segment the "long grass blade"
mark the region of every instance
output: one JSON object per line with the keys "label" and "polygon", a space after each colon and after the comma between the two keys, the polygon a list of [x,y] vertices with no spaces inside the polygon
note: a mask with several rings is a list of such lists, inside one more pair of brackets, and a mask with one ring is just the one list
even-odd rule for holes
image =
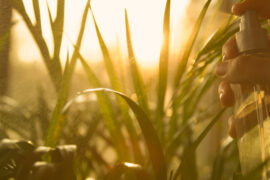
{"label": "long grass blade", "polygon": [[[62,41],[64,25],[64,20],[65,4],[65,0],[58,0],[57,3],[57,12],[55,20],[53,23],[53,28],[54,46],[54,58],[52,58],[56,61],[60,61],[59,59],[59,55]],[[90,3],[89,1],[88,3]]]}
{"label": "long grass blade", "polygon": [[208,125],[193,143],[189,147],[185,148],[185,149],[182,156],[181,162],[174,176],[174,180],[176,180],[180,177],[183,177],[181,178],[186,179],[187,177],[191,177],[194,175],[188,173],[193,173],[195,172],[191,171],[192,166],[194,168],[196,167],[192,165],[191,162],[194,162],[195,154],[196,149],[205,137],[209,132],[214,125],[219,119],[226,109],[223,109],[219,112],[213,117]]}
{"label": "long grass blade", "polygon": [[225,112],[226,108],[224,108],[213,117],[208,125],[204,130],[198,137],[194,142],[193,144],[193,148],[196,149],[198,146],[209,132],[214,125],[219,119],[224,112]]}
{"label": "long grass blade", "polygon": [[170,12],[171,2],[172,1],[168,0],[167,1],[164,14],[163,25],[163,39],[162,48],[160,53],[159,66],[159,70],[158,89],[157,96],[158,99],[156,112],[157,116],[156,122],[159,135],[163,142],[164,134],[164,122],[163,124],[164,108],[165,98],[167,86],[168,68],[169,51],[170,37]]}
{"label": "long grass blade", "polygon": [[[52,32],[54,44],[54,53],[52,58],[50,62],[51,62],[52,66],[49,68],[53,69],[53,71],[62,73],[62,69],[60,59],[59,57],[61,46],[63,34],[64,24],[64,18],[65,4],[65,0],[61,0],[57,1],[57,8],[56,17],[54,21],[48,4],[48,1],[46,1],[47,5],[47,8],[49,19]],[[63,77],[58,77],[58,84],[60,84],[61,78]],[[60,88],[58,85],[58,89]]]}
{"label": "long grass blade", "polygon": [[[66,64],[63,76],[59,90],[59,94],[57,102],[51,118],[50,124],[45,142],[46,145],[54,147],[58,141],[61,130],[63,125],[65,121],[65,117],[61,113],[64,106],[67,101],[69,92],[69,88],[71,83],[72,76],[76,65],[77,59],[77,55],[76,51],[74,51],[70,61],[68,55],[67,57]],[[80,48],[83,35],[88,12],[89,0],[88,0],[84,10],[83,15],[82,21],[78,37],[76,44],[76,47]]]}
{"label": "long grass blade", "polygon": [[99,89],[89,89],[79,93],[79,95],[84,94],[102,92],[109,92],[117,95],[124,99],[134,113],[136,117],[142,131],[150,158],[153,169],[154,169],[155,177],[158,180],[163,180],[167,179],[167,168],[163,151],[162,147],[157,134],[149,118],[142,108],[139,106],[131,99],[122,93],[114,90],[102,88],[97,88]]}
{"label": "long grass blade", "polygon": [[178,149],[179,148],[181,143],[182,143],[182,138],[185,134],[188,129],[190,129],[191,123],[187,123],[189,124],[185,124],[185,125],[180,127],[176,134],[174,135],[170,141],[168,141],[166,149],[166,156],[167,162],[170,162],[171,158],[175,155],[175,153]]}
{"label": "long grass blade", "polygon": [[239,162],[238,157],[238,153],[237,142],[231,138],[229,137],[227,137],[223,142],[221,146],[221,149],[218,155],[216,156],[213,167],[212,166],[211,180],[229,179],[232,175],[233,174],[229,173],[225,170],[227,165],[231,166],[232,162],[236,164],[233,166],[237,167]]}
{"label": "long grass blade", "polygon": [[130,29],[127,11],[125,9],[125,15],[126,33],[127,45],[129,57],[129,61],[130,69],[133,81],[133,86],[134,86],[138,101],[139,105],[143,108],[148,115],[149,115],[150,111],[149,110],[148,101],[147,97],[144,83],[141,75],[140,70],[137,64],[137,61],[136,61],[133,49],[132,44]]}
{"label": "long grass blade", "polygon": [[[123,132],[119,130],[120,125],[116,117],[113,106],[110,101],[109,97],[103,92],[98,92],[97,95],[98,101],[100,106],[101,112],[103,116],[106,127],[109,131],[111,137],[113,141],[114,147],[115,145],[120,160],[129,160],[130,156],[128,153],[127,149],[128,149],[122,133]],[[79,56],[80,60],[87,75],[89,82],[93,87],[98,88],[103,87],[103,86],[91,68],[87,63],[85,59],[80,55]]]}
{"label": "long grass blade", "polygon": [[68,91],[70,84],[71,75],[70,70],[69,56],[67,56],[67,58],[62,81],[61,86],[59,93],[60,96],[59,96],[55,107],[51,118],[49,127],[47,135],[45,142],[45,145],[51,147],[55,147],[58,141],[61,131],[63,125],[65,120],[65,118],[61,113],[64,106],[67,100],[68,96]]}
{"label": "long grass blade", "polygon": [[[90,8],[94,22],[95,26],[96,33],[98,38],[100,47],[103,55],[103,59],[105,64],[106,70],[109,77],[112,88],[113,89],[119,91],[123,91],[119,78],[114,67],[113,62],[108,49],[98,27],[97,23],[96,22],[92,8],[91,9],[91,5]],[[128,107],[127,106],[123,100],[117,96],[116,95],[116,99],[120,109],[121,110],[122,118],[127,129],[132,142],[135,143],[135,152],[138,152],[138,156],[139,155],[141,151],[138,144],[139,139],[137,134],[133,123],[128,111]],[[140,157],[136,157],[140,159],[142,158]]]}
{"label": "long grass blade", "polygon": [[122,90],[119,79],[117,76],[117,74],[114,67],[113,62],[108,49],[98,27],[97,23],[95,19],[94,14],[92,10],[91,5],[90,8],[94,22],[96,33],[99,42],[100,48],[102,52],[104,61],[109,78],[113,89],[118,90]]}
{"label": "long grass blade", "polygon": [[[236,22],[229,18],[227,22],[213,34],[201,49],[198,54],[192,67],[188,73],[186,78],[185,79],[181,84],[181,88],[176,89],[176,91],[173,96],[170,102],[172,106],[173,110],[173,114],[170,120],[169,138],[170,137],[171,139],[174,135],[176,131],[177,117],[177,110],[179,106],[183,103],[187,101],[191,95],[189,95],[193,92],[189,89],[193,87],[192,83],[194,83],[202,74],[206,74],[204,72],[211,63],[216,63],[220,58],[220,57],[222,46],[230,36],[234,34],[237,30],[237,26],[236,28],[235,25]],[[202,65],[201,63],[203,63],[203,67]]]}
{"label": "long grass blade", "polygon": [[[103,115],[105,119],[108,118],[112,119],[114,124],[116,124],[116,132],[120,127],[119,122],[115,121],[116,119],[115,113],[114,115],[113,112],[110,112],[113,108],[111,103],[109,102],[109,98],[103,93],[102,92],[100,96],[99,94],[98,97],[100,106],[101,104],[102,110],[106,110],[107,111],[103,113]],[[100,87],[104,87],[100,82],[89,65],[86,62],[84,58],[80,55],[80,59],[86,73],[87,73],[90,84],[94,86],[96,88]],[[137,135],[137,137],[131,136],[131,141],[134,153],[135,161],[142,162],[143,162],[143,157],[141,150],[139,146],[139,140]],[[123,135],[121,134],[119,135],[121,143],[119,144],[125,144],[124,140],[121,140],[121,139]],[[115,132],[114,132],[110,134],[112,135],[110,136],[114,137]],[[123,153],[123,152],[118,155],[125,155],[126,153]],[[124,152],[126,152],[126,148],[125,146]],[[101,97],[102,94],[105,97]],[[110,115],[107,113],[111,113]],[[112,120],[108,120],[106,121],[110,121]]]}
{"label": "long grass blade", "polygon": [[74,70],[74,69],[76,65],[77,59],[79,56],[80,55],[76,52],[79,52],[81,47],[83,37],[85,29],[87,17],[88,17],[88,9],[90,4],[90,0],[87,0],[84,10],[82,17],[80,30],[77,38],[76,45],[73,47],[76,47],[74,52],[73,53],[71,57],[70,64],[71,62],[71,68],[74,68],[70,70],[73,74]]}
{"label": "long grass blade", "polygon": [[[30,124],[29,121],[30,121],[28,116],[27,115],[28,112],[24,112],[17,102],[14,100],[10,98],[6,97],[1,97],[0,100],[0,122],[4,129],[4,131],[8,131],[8,129],[12,130],[22,137],[23,138],[30,138],[29,135]],[[0,132],[1,136],[7,132]]]}
{"label": "long grass blade", "polygon": [[[180,84],[182,84],[182,88],[179,88],[172,97],[169,103],[173,105],[176,101],[180,102],[182,98],[180,97],[185,95],[185,93],[181,91],[186,88],[183,87],[183,86],[188,87],[191,82],[201,74],[201,73],[207,66],[210,62],[213,62],[216,57],[219,57],[221,53],[222,45],[226,42],[228,38],[232,36],[238,29],[238,28],[234,26],[238,23],[237,22],[232,20],[230,17],[227,22],[213,34],[201,49],[198,54],[192,67],[188,73],[186,79]],[[199,63],[205,62],[209,62],[204,64],[204,66],[199,65]]]}
{"label": "long grass blade", "polygon": [[207,0],[207,1],[204,6],[200,13],[199,17],[198,17],[192,32],[185,47],[187,47],[186,48],[182,57],[179,62],[178,66],[177,67],[177,71],[174,82],[174,86],[176,90],[177,90],[182,77],[185,72],[187,64],[188,61],[192,50],[194,45],[195,41],[197,38],[200,28],[205,16],[209,6],[212,0]]}
{"label": "long grass blade", "polygon": [[184,103],[185,103],[185,108],[186,106],[185,113],[186,113],[185,117],[189,118],[190,117],[194,114],[200,101],[202,97],[205,93],[211,86],[216,79],[216,76],[211,74],[209,77],[205,77],[205,79],[203,83],[199,85],[199,87],[192,93],[190,95]]}

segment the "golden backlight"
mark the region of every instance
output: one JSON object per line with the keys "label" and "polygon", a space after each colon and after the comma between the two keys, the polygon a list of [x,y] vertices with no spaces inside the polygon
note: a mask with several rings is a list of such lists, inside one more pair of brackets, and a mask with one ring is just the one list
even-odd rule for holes
{"label": "golden backlight", "polygon": [[[91,5],[99,27],[104,39],[110,50],[120,48],[121,56],[126,58],[127,54],[126,46],[124,10],[126,7],[128,14],[130,23],[133,46],[136,57],[139,64],[144,67],[156,67],[158,63],[162,39],[163,16],[165,8],[166,0],[92,0]],[[64,34],[61,52],[61,59],[65,60],[66,55],[68,50],[71,51],[73,50],[71,42],[75,43],[80,26],[80,22],[85,4],[87,0],[66,0],[66,6]],[[18,44],[16,48],[19,59],[28,62],[40,59],[39,53],[36,47],[34,47],[33,42],[20,19],[16,26],[14,35]],[[84,57],[92,61],[98,61],[102,60],[102,56],[91,16],[88,19],[81,52]],[[181,26],[185,12],[188,0],[172,0],[171,11],[171,16],[172,38],[178,36],[174,34],[181,34]],[[39,0],[40,2],[43,35],[49,47],[51,54],[53,50],[53,43],[46,5],[46,0]],[[32,4],[32,0],[23,0],[28,14],[33,22],[35,22]],[[47,0],[53,17],[55,17],[56,11],[56,0]],[[26,35],[21,36],[22,32]],[[115,53],[115,51],[110,53]]]}

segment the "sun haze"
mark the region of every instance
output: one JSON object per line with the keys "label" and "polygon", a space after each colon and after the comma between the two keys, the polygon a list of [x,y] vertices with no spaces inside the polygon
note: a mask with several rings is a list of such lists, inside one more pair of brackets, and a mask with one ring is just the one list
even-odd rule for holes
{"label": "sun haze", "polygon": [[[123,56],[127,56],[125,27],[124,10],[127,9],[130,24],[132,41],[136,58],[140,66],[145,67],[157,67],[162,43],[163,17],[165,8],[166,0],[96,0],[92,0],[91,5],[97,22],[103,37],[107,45],[111,47],[118,45]],[[64,34],[61,51],[61,59],[64,60],[68,50],[73,51],[71,40],[75,44],[80,25],[80,21],[86,0],[70,0],[66,2],[65,24],[64,27]],[[102,59],[102,55],[99,46],[95,31],[92,17],[88,16],[87,26],[85,31],[83,45],[80,52],[85,56],[86,59],[91,59],[91,61],[97,61]],[[20,43],[18,46],[18,58],[26,62],[30,62],[39,59],[37,48],[33,48],[32,42],[32,38],[21,37],[19,32],[14,34]],[[180,25],[184,15],[188,0],[177,0],[172,1],[171,14],[171,27],[173,33],[181,33],[181,29],[175,30],[176,24]],[[40,5],[42,25],[42,32],[52,55],[53,43],[47,8],[46,1],[44,0],[40,0]],[[23,0],[27,13],[34,24],[35,22],[32,4],[32,1],[28,0]],[[55,17],[56,11],[56,1],[52,0],[47,0],[52,17]],[[27,31],[20,22],[15,29],[15,31],[25,32]]]}

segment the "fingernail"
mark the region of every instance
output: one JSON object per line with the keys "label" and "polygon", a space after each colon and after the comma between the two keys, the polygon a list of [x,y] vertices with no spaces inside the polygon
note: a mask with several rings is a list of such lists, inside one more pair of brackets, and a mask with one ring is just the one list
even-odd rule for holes
{"label": "fingernail", "polygon": [[223,61],[224,61],[226,57],[225,53],[224,55],[223,53],[222,60]]}
{"label": "fingernail", "polygon": [[233,5],[231,9],[231,12],[234,13],[235,11],[235,5]]}
{"label": "fingernail", "polygon": [[233,5],[231,9],[231,12],[236,15],[238,16],[242,14],[243,12],[242,13],[243,5],[242,3],[237,3]]}
{"label": "fingernail", "polygon": [[222,92],[219,92],[219,99],[221,100],[223,98],[224,94],[223,90]]}
{"label": "fingernail", "polygon": [[218,76],[222,76],[226,74],[227,68],[226,63],[219,63],[218,65],[217,63],[216,69],[216,73]]}

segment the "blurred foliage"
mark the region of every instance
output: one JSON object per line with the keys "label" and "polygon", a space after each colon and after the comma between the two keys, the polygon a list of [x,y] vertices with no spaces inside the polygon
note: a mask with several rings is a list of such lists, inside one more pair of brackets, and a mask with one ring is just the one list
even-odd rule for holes
{"label": "blurred foliage", "polygon": [[[19,141],[5,139],[0,142],[0,162],[1,160],[0,169],[0,179],[7,179],[14,178],[17,180],[32,180],[36,179],[41,180],[45,179],[56,180],[72,180],[76,179],[73,169],[75,154],[76,150],[76,146],[70,145],[59,146],[55,148],[42,147],[42,146],[36,148],[34,145],[29,142]],[[45,155],[50,161],[43,161]]]}
{"label": "blurred foliage", "polygon": [[[206,19],[212,0],[205,1],[197,20],[180,56],[175,58],[177,63],[171,70],[169,66],[171,33],[170,24],[170,15],[171,1],[167,0],[164,12],[163,27],[163,43],[160,53],[158,73],[155,77],[157,92],[151,91],[146,85],[144,73],[140,68],[137,63],[132,44],[132,36],[129,24],[128,12],[125,10],[125,19],[128,56],[128,75],[131,80],[128,85],[122,81],[116,67],[116,60],[104,40],[94,15],[95,9],[91,8],[90,0],[86,3],[82,17],[80,31],[72,54],[68,53],[65,65],[61,66],[59,55],[62,41],[65,13],[65,0],[58,0],[56,14],[54,20],[48,5],[48,10],[54,45],[54,52],[52,57],[48,50],[48,46],[42,34],[39,1],[33,0],[34,12],[36,23],[32,23],[26,11],[22,0],[12,0],[13,8],[20,14],[39,48],[58,99],[52,108],[42,91],[37,99],[38,105],[32,109],[26,108],[9,97],[0,97],[0,138],[8,138],[15,134],[18,139],[30,140],[37,145],[44,145],[48,147],[37,147],[27,142],[21,141],[3,140],[0,145],[0,179],[7,179],[11,177],[18,179],[44,179],[49,172],[51,179],[85,179],[91,177],[95,179],[110,179],[189,180],[205,179],[216,180],[238,178],[239,165],[236,142],[229,138],[220,143],[219,152],[216,156],[207,176],[202,176],[203,167],[198,167],[198,154],[203,156],[205,152],[197,152],[199,147],[212,128],[221,118],[225,110],[217,107],[217,101],[204,103],[217,79],[213,73],[216,63],[222,59],[222,46],[228,38],[238,31],[237,20],[231,16],[226,19],[223,25],[218,28],[207,41],[202,43],[198,39],[201,30],[212,22]],[[87,18],[92,18],[103,57],[106,77],[107,75],[110,85],[106,84],[102,74],[97,74],[87,59],[81,54],[80,49]],[[77,62],[81,64],[92,89],[88,89],[71,98],[69,93]],[[194,129],[202,124],[206,125],[199,132]],[[56,146],[60,144],[75,144],[75,146]],[[154,94],[154,99],[149,98],[150,94]],[[169,77],[173,79],[173,83],[169,82]],[[134,92],[132,99],[130,92]]]}

